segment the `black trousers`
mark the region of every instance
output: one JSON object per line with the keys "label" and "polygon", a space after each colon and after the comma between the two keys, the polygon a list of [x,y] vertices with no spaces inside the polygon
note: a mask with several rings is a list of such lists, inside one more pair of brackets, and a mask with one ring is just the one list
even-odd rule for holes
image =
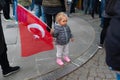
{"label": "black trousers", "polygon": [[106,38],[107,29],[108,29],[111,18],[104,18],[103,28],[100,35],[100,44],[104,44],[105,36]]}
{"label": "black trousers", "polygon": [[70,13],[75,13],[75,8],[78,2],[78,0],[73,0],[72,4],[71,5]]}
{"label": "black trousers", "polygon": [[4,52],[0,55],[0,63],[2,71],[7,71],[9,68],[10,67],[7,55],[6,51]]}
{"label": "black trousers", "polygon": [[52,27],[52,21],[55,22],[55,17],[57,14],[58,13],[62,11],[63,11],[63,7],[62,6],[50,7],[43,6],[43,8],[45,16],[46,24],[48,25],[47,29],[50,33],[50,31]]}
{"label": "black trousers", "polygon": [[56,23],[55,22],[55,18],[56,14],[52,15],[53,14],[46,14],[45,12],[46,22],[47,26],[48,25],[47,29],[50,33],[50,29],[52,28],[52,22]]}
{"label": "black trousers", "polygon": [[7,56],[7,46],[6,45],[4,36],[1,22],[1,14],[0,16],[0,63],[2,70],[2,71],[6,71],[10,66],[9,67],[9,62]]}
{"label": "black trousers", "polygon": [[3,14],[5,19],[10,19],[10,2],[6,0],[5,1],[6,2],[6,6],[4,6],[3,10]]}

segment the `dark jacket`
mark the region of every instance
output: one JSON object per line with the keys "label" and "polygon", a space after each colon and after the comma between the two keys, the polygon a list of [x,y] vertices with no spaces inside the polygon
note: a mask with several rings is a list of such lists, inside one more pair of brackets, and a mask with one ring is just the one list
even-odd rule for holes
{"label": "dark jacket", "polygon": [[56,39],[56,44],[63,45],[67,44],[69,42],[70,38],[72,38],[73,37],[71,33],[71,31],[68,25],[64,26],[60,26],[59,24],[55,24],[54,29],[54,35],[53,35]]}
{"label": "dark jacket", "polygon": [[0,0],[0,12],[2,10],[5,5],[6,7],[6,2],[4,0]]}
{"label": "dark jacket", "polygon": [[63,0],[43,0],[42,2],[43,10],[44,8],[44,13],[50,14],[54,15],[52,14],[57,14],[57,13],[62,11],[66,11],[65,6],[65,1]]}
{"label": "dark jacket", "polygon": [[106,37],[105,42],[106,57],[106,62],[108,66],[112,67],[113,71],[114,70],[120,71],[120,0],[117,0],[116,6],[115,7],[115,11],[117,14],[111,17],[110,25],[109,26]]}
{"label": "dark jacket", "polygon": [[34,0],[34,3],[37,4],[42,5],[42,0]]}

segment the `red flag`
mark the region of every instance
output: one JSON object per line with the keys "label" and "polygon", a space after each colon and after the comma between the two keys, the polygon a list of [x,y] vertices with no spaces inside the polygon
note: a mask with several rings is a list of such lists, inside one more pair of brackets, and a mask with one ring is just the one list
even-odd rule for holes
{"label": "red flag", "polygon": [[18,20],[20,32],[21,44],[21,52],[23,57],[25,57],[30,56],[39,52],[50,50],[54,48],[53,43],[53,39],[51,35],[46,29],[47,25],[38,18],[35,16],[30,12],[20,5],[18,3],[17,10]]}

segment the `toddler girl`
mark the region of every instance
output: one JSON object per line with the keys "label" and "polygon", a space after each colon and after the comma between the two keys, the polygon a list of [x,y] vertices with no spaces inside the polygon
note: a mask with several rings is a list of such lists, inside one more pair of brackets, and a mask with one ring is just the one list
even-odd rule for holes
{"label": "toddler girl", "polygon": [[60,66],[64,65],[63,60],[62,62],[62,57],[66,62],[70,62],[71,61],[68,54],[69,54],[69,42],[70,40],[73,41],[73,37],[71,33],[71,31],[68,25],[67,24],[68,20],[68,16],[63,12],[61,12],[57,14],[56,17],[56,22],[54,26],[54,31],[53,35],[55,39],[56,44],[57,52],[56,54],[57,58],[56,60],[57,64],[62,65]]}

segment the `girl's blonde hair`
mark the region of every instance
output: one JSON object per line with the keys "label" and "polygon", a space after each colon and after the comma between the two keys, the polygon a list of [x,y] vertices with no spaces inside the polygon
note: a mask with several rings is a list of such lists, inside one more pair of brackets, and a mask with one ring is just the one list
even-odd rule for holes
{"label": "girl's blonde hair", "polygon": [[66,17],[68,19],[67,13],[66,15],[64,12],[59,12],[56,16],[55,20],[57,23],[61,20],[62,20],[63,17]]}

